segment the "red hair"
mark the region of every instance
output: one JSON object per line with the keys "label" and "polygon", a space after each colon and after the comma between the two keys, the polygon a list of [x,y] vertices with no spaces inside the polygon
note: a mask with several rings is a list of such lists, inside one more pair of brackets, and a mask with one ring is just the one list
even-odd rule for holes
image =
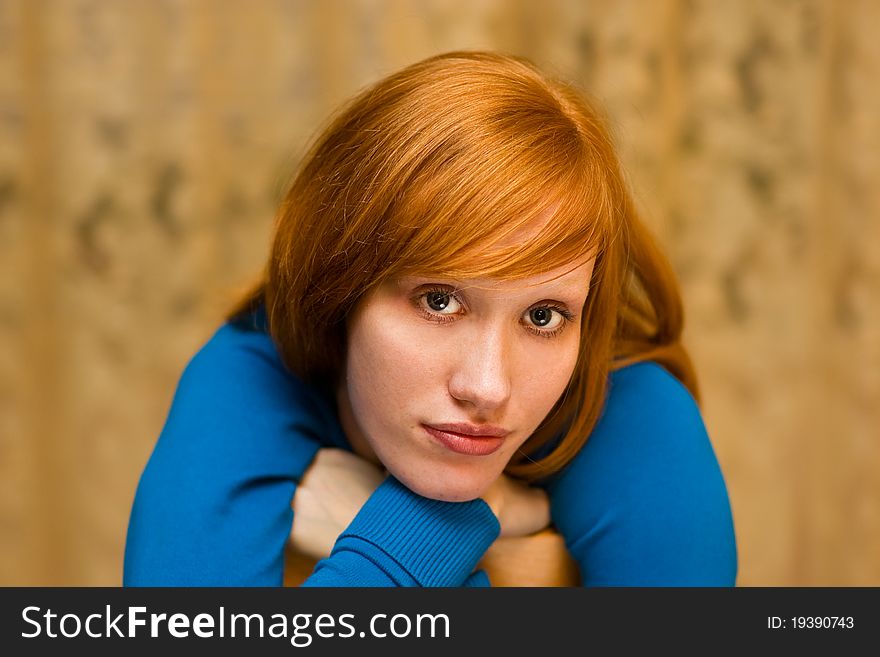
{"label": "red hair", "polygon": [[[303,380],[332,390],[343,368],[346,343],[345,321],[360,299],[390,276],[418,272],[458,279],[482,277],[517,279],[596,257],[591,287],[582,316],[580,354],[565,393],[506,469],[509,474],[531,481],[560,470],[581,449],[602,412],[609,371],[637,361],[654,360],[663,365],[698,397],[695,373],[681,341],[683,314],[677,283],[670,265],[638,216],[622,175],[606,121],[583,95],[567,83],[548,77],[525,59],[484,52],[454,52],[428,58],[378,81],[347,104],[309,150],[280,207],[269,262],[262,281],[235,307],[231,317],[265,303],[270,332],[286,365]],[[524,244],[502,247],[503,240],[540,217],[549,217],[537,235]],[[535,452],[556,436],[561,439],[542,459],[535,459]]]}

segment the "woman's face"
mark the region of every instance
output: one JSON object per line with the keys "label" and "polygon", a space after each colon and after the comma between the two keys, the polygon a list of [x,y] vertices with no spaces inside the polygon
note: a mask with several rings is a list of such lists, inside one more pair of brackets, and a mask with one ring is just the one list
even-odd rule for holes
{"label": "woman's face", "polygon": [[492,279],[451,280],[427,277],[405,277],[387,282],[362,300],[349,320],[346,369],[338,391],[340,421],[356,453],[380,463],[406,486],[425,497],[450,501],[463,501],[479,497],[502,472],[513,455],[540,424],[563,393],[573,371],[579,350],[581,314],[589,289],[594,258],[573,269],[569,266],[536,277],[502,282]]}

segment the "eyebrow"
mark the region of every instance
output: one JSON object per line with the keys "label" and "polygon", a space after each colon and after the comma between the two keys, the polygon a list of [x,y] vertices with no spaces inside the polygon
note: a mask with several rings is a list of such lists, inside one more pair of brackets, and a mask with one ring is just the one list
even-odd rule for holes
{"label": "eyebrow", "polygon": [[[557,279],[548,282],[522,286],[515,288],[516,291],[527,290],[543,295],[562,294],[570,294],[580,296],[584,289],[580,281],[572,279],[562,282]],[[505,292],[503,291],[485,287],[485,286],[452,277],[423,275],[398,276],[398,281],[407,280],[443,281],[452,284],[455,288],[463,291],[474,290],[492,292]],[[592,286],[587,280],[586,291],[588,296]]]}
{"label": "eyebrow", "polygon": [[589,284],[585,286],[573,283],[569,284],[559,285],[547,290],[538,287],[530,288],[538,292],[551,295],[555,294],[564,295],[570,295],[578,297],[582,296],[585,291],[588,297],[591,287]]}

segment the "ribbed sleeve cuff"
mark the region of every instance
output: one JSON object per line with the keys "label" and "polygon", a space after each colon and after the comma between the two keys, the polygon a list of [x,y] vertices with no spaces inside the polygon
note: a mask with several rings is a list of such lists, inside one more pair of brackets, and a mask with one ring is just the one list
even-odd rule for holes
{"label": "ribbed sleeve cuff", "polygon": [[462,586],[485,552],[499,535],[500,525],[490,507],[481,499],[464,502],[448,502],[429,499],[414,493],[390,475],[375,491],[340,538],[352,537],[367,541],[380,549],[412,576],[419,585],[427,587]]}

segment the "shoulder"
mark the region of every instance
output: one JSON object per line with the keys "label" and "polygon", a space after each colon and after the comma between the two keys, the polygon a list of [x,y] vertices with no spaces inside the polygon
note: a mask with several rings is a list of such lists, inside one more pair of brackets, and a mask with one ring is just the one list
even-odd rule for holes
{"label": "shoulder", "polygon": [[167,453],[216,450],[221,446],[233,461],[245,454],[254,454],[258,446],[265,454],[288,452],[308,438],[315,443],[343,446],[345,442],[331,400],[285,368],[270,336],[263,331],[249,329],[233,323],[224,323],[189,361],[180,377],[167,419],[153,455],[155,459]]}
{"label": "shoulder", "polygon": [[282,410],[289,414],[298,409],[311,411],[329,421],[332,413],[324,396],[286,368],[271,337],[263,331],[249,329],[234,323],[224,323],[188,362],[180,378],[175,396],[174,405],[210,407],[225,415],[232,414],[236,409],[247,412],[252,420],[258,422],[262,413]]}
{"label": "shoulder", "polygon": [[611,375],[604,411],[583,448],[560,474],[549,484],[554,520],[572,552],[586,560],[594,572],[585,581],[604,582],[733,583],[736,561],[732,519],[725,483],[710,439],[698,407],[689,390],[661,366],[651,361],[624,367]]}
{"label": "shoulder", "polygon": [[[217,384],[233,381],[242,382],[236,378],[230,379],[229,376],[237,374],[252,375],[255,369],[264,374],[289,377],[293,385],[302,385],[295,378],[287,373],[270,336],[264,332],[245,329],[238,325],[228,322],[220,326],[206,342],[200,347],[187,364],[181,379],[188,382],[192,379],[200,379],[198,383],[207,383],[212,381]],[[222,378],[218,375],[227,375]]]}
{"label": "shoulder", "polygon": [[627,366],[612,372],[609,379],[609,386],[605,414],[625,405],[628,411],[633,412],[640,410],[644,413],[681,412],[698,415],[699,411],[695,400],[688,389],[674,376],[658,363],[651,361],[644,361]]}
{"label": "shoulder", "polygon": [[635,440],[643,448],[656,447],[666,450],[680,448],[705,448],[710,446],[703,419],[696,401],[687,388],[675,377],[656,362],[647,361],[628,366],[612,372],[609,382],[605,406],[598,422],[588,441],[603,448],[607,442],[609,448],[624,448]]}
{"label": "shoulder", "polygon": [[624,468],[627,473],[640,475],[629,480],[632,485],[645,483],[645,476],[658,477],[688,465],[701,465],[715,471],[717,466],[711,444],[701,415],[695,400],[685,386],[661,366],[653,362],[642,362],[622,368],[611,374],[605,406],[599,419],[584,446],[560,478],[564,479],[586,468],[591,471],[591,480],[599,476],[593,469],[600,469],[606,472],[613,468]]}

